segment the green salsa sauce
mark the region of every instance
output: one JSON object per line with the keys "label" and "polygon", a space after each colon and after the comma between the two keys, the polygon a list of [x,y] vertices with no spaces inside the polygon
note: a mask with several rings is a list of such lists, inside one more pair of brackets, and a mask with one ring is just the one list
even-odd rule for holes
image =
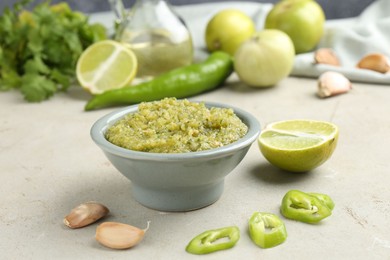
{"label": "green salsa sauce", "polygon": [[105,136],[108,141],[118,146],[128,149],[138,151],[158,153],[181,153],[202,151],[220,147],[235,142],[247,133],[248,127],[237,117],[232,109],[215,107],[207,108],[204,103],[197,103],[186,100],[178,100],[174,98],[167,98],[157,101],[140,103],[137,112],[128,114],[114,124],[106,131]]}

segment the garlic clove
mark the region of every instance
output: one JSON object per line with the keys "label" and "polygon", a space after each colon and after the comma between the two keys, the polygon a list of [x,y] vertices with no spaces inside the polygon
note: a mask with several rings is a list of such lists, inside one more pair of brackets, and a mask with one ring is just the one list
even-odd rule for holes
{"label": "garlic clove", "polygon": [[389,57],[386,56],[382,54],[376,53],[372,53],[374,54],[369,54],[365,56],[358,62],[357,67],[361,69],[367,69],[375,71],[381,73],[386,73],[390,72],[390,62]]}
{"label": "garlic clove", "polygon": [[336,54],[332,49],[328,48],[321,48],[317,50],[316,50],[314,54],[314,59],[316,64],[326,64],[336,66],[340,66],[341,64],[339,59]]}
{"label": "garlic clove", "polygon": [[64,224],[71,228],[79,228],[84,227],[95,222],[105,216],[109,213],[109,209],[105,206],[99,203],[95,202],[88,202],[79,205],[71,210],[70,214],[64,218]]}
{"label": "garlic clove", "polygon": [[320,98],[324,98],[340,94],[345,93],[352,89],[352,85],[350,81],[343,74],[336,72],[331,71],[327,71],[320,75],[319,79],[318,80],[318,89],[317,94]]}
{"label": "garlic clove", "polygon": [[144,237],[145,233],[149,226],[149,221],[148,223],[148,227],[144,230],[138,228],[130,225],[116,222],[104,222],[97,227],[95,237],[98,242],[107,247],[114,249],[127,249],[133,247],[142,241],[143,237]]}

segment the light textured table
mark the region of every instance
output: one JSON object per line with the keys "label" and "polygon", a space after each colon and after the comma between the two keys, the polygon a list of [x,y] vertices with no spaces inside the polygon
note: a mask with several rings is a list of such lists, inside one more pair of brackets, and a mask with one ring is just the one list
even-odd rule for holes
{"label": "light textured table", "polygon": [[[256,116],[262,126],[274,121],[301,118],[331,121],[340,127],[339,143],[332,158],[319,168],[304,174],[287,173],[272,166],[263,158],[256,144],[252,146],[244,160],[226,179],[224,194],[215,204],[199,210],[183,213],[165,213],[146,208],[136,202],[131,196],[131,182],[125,178],[111,165],[102,152],[92,141],[89,134],[92,124],[100,117],[117,108],[85,112],[83,108],[90,95],[75,86],[67,93],[62,93],[45,102],[38,104],[30,104],[23,101],[21,95],[15,91],[0,93],[0,224],[0,259],[201,259],[185,252],[185,247],[192,238],[203,231],[236,224],[241,229],[241,238],[235,248],[200,257],[207,259],[390,259],[390,137],[390,86],[362,84],[355,84],[349,93],[323,100],[316,97],[316,79],[288,78],[280,82],[276,87],[267,89],[255,89],[244,86],[233,74],[226,85],[214,91],[194,97],[194,99],[227,103],[244,109]],[[289,238],[283,245],[267,250],[259,248],[252,243],[247,233],[247,222],[254,211],[263,211],[278,214],[282,197],[290,189],[328,193],[336,203],[333,215],[318,225],[310,225],[285,219]],[[94,236],[97,224],[76,230],[69,229],[61,222],[71,209],[81,203],[92,200],[98,201],[108,206],[112,213],[104,221],[117,221],[144,228],[150,220],[151,225],[142,243],[132,249],[119,251],[107,249],[96,242]],[[113,17],[110,13],[93,16],[92,20],[112,24]],[[207,21],[207,16],[188,24],[193,31]],[[204,45],[202,33],[193,34],[196,47]],[[248,5],[241,4],[249,12],[258,12]],[[186,17],[193,16],[190,9],[181,13]],[[215,8],[227,7],[215,4]]]}
{"label": "light textured table", "polygon": [[[390,259],[390,182],[389,163],[390,131],[390,86],[355,84],[351,93],[322,100],[315,96],[316,81],[312,79],[288,78],[280,82],[276,87],[267,89],[252,89],[237,82],[234,75],[225,86],[207,94],[196,96],[196,100],[224,102],[244,109],[256,116],[262,125],[279,120],[302,118],[331,121],[340,127],[339,145],[331,159],[319,168],[304,174],[295,174],[284,172],[270,165],[261,155],[255,143],[242,162],[226,179],[224,193],[216,203],[200,210],[183,213],[165,213],[146,208],[136,202],[131,196],[131,182],[126,179],[112,166],[89,136],[90,126],[99,118],[115,108],[87,112],[83,111],[88,95],[76,87],[45,102],[38,104],[25,103],[18,92],[0,93],[0,163],[1,167],[0,212],[0,250],[2,259],[201,259],[185,252],[185,246],[194,236],[205,230],[237,224],[241,231],[241,239],[234,248],[201,257],[206,259]],[[285,219],[289,237],[283,245],[270,249],[260,249],[252,243],[247,233],[247,221],[254,211],[263,211],[278,214],[282,197],[290,189],[327,193],[334,199],[336,206],[332,216],[316,226]],[[141,244],[129,250],[110,250],[97,243],[94,238],[97,224],[73,231],[62,224],[63,217],[77,204],[92,200],[99,201],[110,208],[111,214],[103,221],[117,221],[144,228],[150,220],[150,228]]]}

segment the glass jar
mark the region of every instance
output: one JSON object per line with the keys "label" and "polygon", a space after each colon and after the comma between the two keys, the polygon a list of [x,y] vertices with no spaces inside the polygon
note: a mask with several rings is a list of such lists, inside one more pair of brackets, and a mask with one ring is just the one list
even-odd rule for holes
{"label": "glass jar", "polygon": [[136,0],[129,12],[125,11],[123,4],[120,0],[110,0],[111,4],[119,19],[118,27],[116,34],[115,39],[128,45],[134,52],[137,57],[138,65],[137,78],[152,78],[160,74],[179,67],[191,64],[193,60],[193,45],[190,33],[184,22],[175,12],[170,4],[165,0]]}

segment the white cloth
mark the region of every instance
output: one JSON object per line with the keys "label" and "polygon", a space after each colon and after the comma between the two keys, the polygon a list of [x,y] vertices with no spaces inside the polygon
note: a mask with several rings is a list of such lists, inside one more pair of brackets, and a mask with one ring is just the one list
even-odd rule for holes
{"label": "white cloth", "polygon": [[359,82],[386,84],[390,85],[390,73],[384,74],[368,70],[357,69],[356,65],[361,58],[367,54],[376,52],[381,53],[390,57],[390,1],[386,0],[378,0],[369,6],[359,17],[347,19],[333,20],[326,21],[325,33],[318,47],[328,47],[334,49],[342,64],[341,68],[327,65],[313,65],[313,53],[309,53],[297,55],[292,75],[312,77],[317,77],[325,71],[331,70],[340,72],[352,81]]}

